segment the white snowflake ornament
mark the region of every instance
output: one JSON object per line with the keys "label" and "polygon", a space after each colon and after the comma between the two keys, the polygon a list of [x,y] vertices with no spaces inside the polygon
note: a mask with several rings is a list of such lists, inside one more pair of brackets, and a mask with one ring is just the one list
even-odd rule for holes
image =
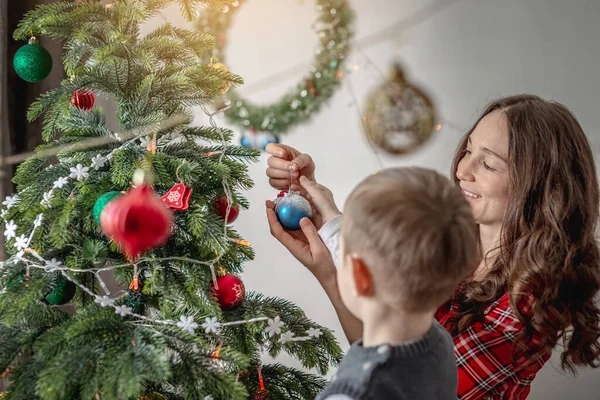
{"label": "white snowflake ornament", "polygon": [[16,237],[16,232],[17,226],[12,219],[11,221],[7,222],[5,226],[4,236],[6,237],[6,241]]}
{"label": "white snowflake ornament", "polygon": [[270,338],[281,333],[281,329],[285,324],[285,322],[281,321],[280,317],[278,316],[277,316],[273,319],[269,319],[267,328],[265,330],[266,334],[267,332]]}
{"label": "white snowflake ornament", "polygon": [[18,196],[16,193],[15,195],[6,197],[2,204],[6,206],[8,211],[17,201],[18,200]]}
{"label": "white snowflake ornament", "polygon": [[113,306],[114,302],[114,300],[109,297],[105,295],[101,297],[97,297],[94,301],[102,307],[104,307]]}
{"label": "white snowflake ornament", "polygon": [[62,262],[57,260],[56,258],[52,258],[52,260],[46,260],[46,269],[48,272],[52,272],[61,267],[62,266]]}
{"label": "white snowflake ornament", "polygon": [[17,250],[23,250],[27,248],[28,242],[27,244],[28,240],[27,237],[25,235],[21,235],[18,237],[16,237],[14,245]]}
{"label": "white snowflake ornament", "polygon": [[81,164],[77,164],[77,166],[75,167],[71,167],[70,170],[71,172],[70,177],[74,179],[76,179],[80,181],[87,178],[89,175],[89,168],[85,167]]}
{"label": "white snowflake ornament", "polygon": [[288,331],[281,335],[279,342],[283,344],[293,341],[295,334],[292,332]]}
{"label": "white snowflake ornament", "polygon": [[307,332],[307,333],[309,337],[318,338],[323,335],[323,334],[320,329],[310,328]]}
{"label": "white snowflake ornament", "polygon": [[218,334],[219,333],[221,328],[221,324],[218,322],[216,317],[207,317],[202,325],[202,326],[205,330],[205,333],[209,334],[210,333]]}
{"label": "white snowflake ornament", "polygon": [[192,316],[187,317],[185,316],[181,316],[180,318],[180,322],[177,323],[177,326],[183,330],[188,332],[192,334],[194,334],[196,329],[198,328],[198,324],[194,321],[194,317]]}
{"label": "white snowflake ornament", "polygon": [[94,157],[93,157],[91,161],[91,165],[95,170],[99,170],[100,168],[104,167],[108,160],[108,158],[99,154]]}
{"label": "white snowflake ornament", "polygon": [[129,307],[125,305],[120,305],[122,306],[117,306],[114,312],[122,317],[124,317],[132,313],[132,308]]}
{"label": "white snowflake ornament", "polygon": [[62,188],[69,183],[69,178],[67,177],[62,177],[58,179],[53,183],[53,188]]}
{"label": "white snowflake ornament", "polygon": [[47,192],[46,191],[43,195],[43,198],[40,204],[45,207],[49,207],[50,205],[51,200],[53,196],[53,191],[51,190]]}

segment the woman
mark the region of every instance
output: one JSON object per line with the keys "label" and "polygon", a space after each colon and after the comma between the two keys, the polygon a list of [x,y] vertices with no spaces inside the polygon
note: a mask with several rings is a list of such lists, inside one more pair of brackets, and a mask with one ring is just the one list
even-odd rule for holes
{"label": "woman", "polygon": [[[596,366],[600,353],[600,310],[593,300],[600,288],[600,255],[595,235],[599,203],[599,189],[592,151],[579,123],[563,105],[530,95],[518,95],[497,100],[489,105],[472,129],[463,137],[457,149],[452,166],[452,175],[470,204],[479,229],[480,264],[473,276],[457,288],[455,296],[435,314],[439,322],[447,328],[454,338],[459,376],[459,399],[523,399],[527,397],[532,379],[548,359],[555,345],[562,344],[562,368],[574,372],[577,366]],[[329,296],[337,312],[348,338],[351,342],[361,337],[360,323],[351,316],[341,303],[335,280],[335,265],[327,248],[335,250],[341,218],[329,191],[315,182],[313,160],[288,146],[272,145],[267,150],[271,155],[267,174],[273,187],[285,190],[289,185],[290,167],[295,178],[301,177],[302,186],[294,185],[293,190],[304,189],[325,224],[315,218],[316,226],[304,219],[301,232],[285,232],[268,210],[272,234],[315,275]],[[321,229],[321,242],[316,229]]]}

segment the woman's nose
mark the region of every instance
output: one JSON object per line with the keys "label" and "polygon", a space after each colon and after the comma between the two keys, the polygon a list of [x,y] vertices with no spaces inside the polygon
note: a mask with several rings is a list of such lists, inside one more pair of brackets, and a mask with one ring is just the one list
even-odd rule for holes
{"label": "woman's nose", "polygon": [[474,177],[472,163],[468,160],[464,158],[459,162],[456,173],[456,177],[460,180],[470,181],[474,180]]}

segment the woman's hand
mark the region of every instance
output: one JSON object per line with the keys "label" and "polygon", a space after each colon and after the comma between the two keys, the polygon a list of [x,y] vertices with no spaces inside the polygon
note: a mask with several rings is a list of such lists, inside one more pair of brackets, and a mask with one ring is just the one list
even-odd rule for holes
{"label": "woman's hand", "polygon": [[[266,152],[271,155],[268,160],[268,167],[266,171],[271,186],[279,190],[288,190],[297,191],[305,194],[298,182],[298,178],[302,176],[306,177],[309,181],[315,181],[315,165],[313,160],[308,154],[304,154],[292,147],[286,145],[270,143],[266,148]],[[290,178],[292,178],[292,184],[290,188]],[[290,168],[292,174],[290,177]]]}

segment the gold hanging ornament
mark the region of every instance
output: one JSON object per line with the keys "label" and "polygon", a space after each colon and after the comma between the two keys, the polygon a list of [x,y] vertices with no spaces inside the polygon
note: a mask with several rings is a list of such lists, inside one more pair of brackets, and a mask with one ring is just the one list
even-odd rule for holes
{"label": "gold hanging ornament", "polygon": [[365,110],[364,123],[365,133],[368,139],[383,150],[392,154],[408,154],[418,149],[433,135],[436,116],[432,102],[426,94],[405,80],[403,71],[400,66],[396,64],[393,69],[392,78],[383,82],[369,94]]}
{"label": "gold hanging ornament", "polygon": [[[230,72],[226,66],[218,61],[217,57],[212,57],[210,62],[207,66],[220,74],[228,73]],[[232,83],[226,79],[222,79],[218,89],[222,93],[220,94],[225,94],[232,87]]]}

